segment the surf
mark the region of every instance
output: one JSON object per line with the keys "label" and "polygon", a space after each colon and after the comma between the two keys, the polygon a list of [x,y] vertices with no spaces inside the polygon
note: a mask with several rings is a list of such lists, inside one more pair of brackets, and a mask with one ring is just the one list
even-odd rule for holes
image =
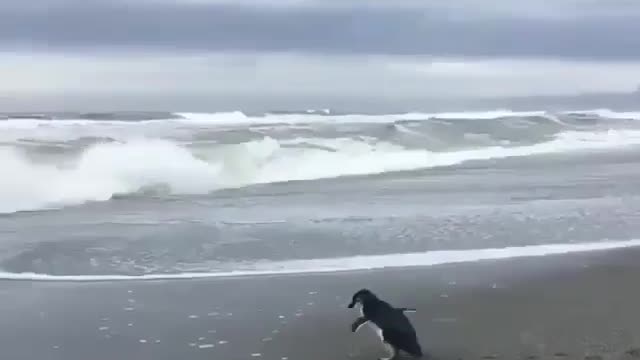
{"label": "surf", "polygon": [[76,157],[56,163],[34,161],[20,148],[14,146],[0,147],[0,163],[3,173],[12,175],[0,177],[0,213],[57,208],[97,201],[106,201],[129,194],[143,194],[152,188],[171,195],[191,195],[206,194],[222,189],[238,188],[252,185],[369,175],[452,166],[468,162],[592,150],[619,149],[640,144],[640,130],[608,130],[599,132],[569,131],[561,132],[548,141],[531,145],[515,146],[489,146],[447,151],[432,151],[422,148],[410,148],[387,141],[364,137],[327,139],[315,138],[276,139],[269,137],[233,144],[211,144],[204,147],[191,147],[173,140],[140,138],[124,142],[101,142],[84,147]]}
{"label": "surf", "polygon": [[0,272],[0,280],[12,280],[58,282],[79,282],[179,280],[210,278],[227,278],[330,273],[416,267],[425,267],[449,264],[533,257],[602,251],[635,247],[640,246],[640,239],[618,241],[608,241],[572,244],[551,244],[516,247],[494,248],[463,250],[448,250],[394,254],[359,256],[257,263],[236,270],[215,272],[161,273],[141,275],[57,275],[33,273],[18,273]]}

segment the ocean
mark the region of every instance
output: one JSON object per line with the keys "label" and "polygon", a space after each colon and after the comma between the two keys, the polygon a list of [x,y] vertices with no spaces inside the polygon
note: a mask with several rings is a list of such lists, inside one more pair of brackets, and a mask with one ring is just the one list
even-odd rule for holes
{"label": "ocean", "polygon": [[565,112],[495,110],[484,112],[377,114],[338,113],[328,110],[261,113],[107,113],[5,114],[0,119],[0,278],[51,281],[82,281],[183,278],[344,271],[437,264],[615,248],[640,245],[640,113],[601,109]]}

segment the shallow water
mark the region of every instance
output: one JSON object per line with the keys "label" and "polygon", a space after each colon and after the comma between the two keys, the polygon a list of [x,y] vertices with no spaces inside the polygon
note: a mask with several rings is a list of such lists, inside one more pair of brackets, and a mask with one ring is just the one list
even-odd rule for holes
{"label": "shallow water", "polygon": [[[285,114],[256,117],[234,114],[225,123],[223,114],[147,120],[23,119],[0,121],[0,160],[9,175],[0,178],[0,267],[9,278],[21,273],[80,276],[139,275],[242,271],[285,270],[297,260],[312,260],[309,270],[329,267],[348,268],[353,256],[564,244],[637,239],[640,229],[638,200],[640,132],[634,113],[555,114],[535,113],[366,115]],[[382,263],[402,262],[402,257],[387,257]]]}

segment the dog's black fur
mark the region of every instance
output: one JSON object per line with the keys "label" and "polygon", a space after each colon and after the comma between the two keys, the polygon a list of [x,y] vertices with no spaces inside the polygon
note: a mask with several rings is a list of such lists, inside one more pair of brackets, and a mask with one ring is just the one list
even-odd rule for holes
{"label": "dog's black fur", "polygon": [[398,354],[399,349],[417,358],[423,357],[423,353],[414,328],[404,313],[407,312],[414,312],[416,309],[404,308],[395,308],[388,303],[379,299],[374,293],[367,289],[361,289],[352,296],[352,300],[348,307],[353,308],[357,302],[361,304],[362,316],[355,320],[351,327],[352,332],[354,332],[367,322],[371,322],[377,326],[381,331],[382,341],[391,347],[392,352],[391,359],[396,359]]}

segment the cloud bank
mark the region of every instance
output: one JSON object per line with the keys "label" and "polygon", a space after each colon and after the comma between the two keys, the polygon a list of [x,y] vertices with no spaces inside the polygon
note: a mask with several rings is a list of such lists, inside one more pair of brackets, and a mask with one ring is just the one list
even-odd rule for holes
{"label": "cloud bank", "polygon": [[7,0],[0,9],[0,45],[4,51],[0,53],[0,106],[42,97],[65,98],[66,105],[83,96],[101,97],[106,105],[113,99],[134,96],[167,100],[172,98],[229,99],[284,98],[298,96],[321,99],[330,97],[382,99],[391,101],[395,99],[483,98],[517,96],[555,96],[599,92],[631,92],[640,84],[640,16],[640,2],[620,0],[559,0],[551,2],[517,2],[510,0],[396,0],[392,1],[346,0]]}

